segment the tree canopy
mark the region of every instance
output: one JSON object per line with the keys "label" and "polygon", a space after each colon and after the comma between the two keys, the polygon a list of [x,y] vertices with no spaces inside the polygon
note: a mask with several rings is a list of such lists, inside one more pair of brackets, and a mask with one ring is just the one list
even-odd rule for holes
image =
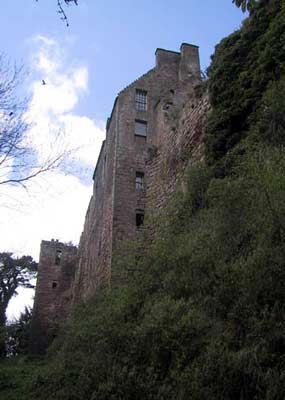
{"label": "tree canopy", "polygon": [[208,70],[209,86],[212,108],[205,137],[206,155],[207,162],[217,168],[217,173],[224,174],[231,168],[232,163],[238,155],[243,154],[248,142],[262,140],[261,136],[256,134],[257,121],[264,117],[264,94],[273,81],[278,81],[285,72],[284,65],[285,17],[285,10],[284,3],[279,0],[260,0],[251,16],[244,22],[243,27],[222,40],[216,47],[212,62]]}
{"label": "tree canopy", "polygon": [[0,255],[0,357],[6,356],[6,349],[7,331],[5,326],[6,322],[6,312],[9,302],[13,296],[17,295],[17,290],[19,287],[34,288],[34,284],[31,284],[31,279],[36,276],[37,268],[38,264],[33,260],[31,256],[13,257],[13,254],[8,252],[2,252]]}
{"label": "tree canopy", "polygon": [[241,8],[243,12],[250,11],[252,10],[254,6],[258,3],[258,0],[232,0],[232,4],[233,2],[237,7]]}
{"label": "tree canopy", "polygon": [[12,253],[6,252],[2,252],[0,255],[0,326],[5,325],[6,317],[5,313],[9,302],[13,296],[17,295],[17,291],[18,287],[33,288],[35,287],[31,284],[31,279],[36,276],[37,268],[37,263],[33,260],[31,256],[23,256],[18,258],[14,258]]}
{"label": "tree canopy", "polygon": [[19,318],[13,321],[8,323],[6,327],[6,353],[8,357],[23,355],[28,353],[30,342],[31,334],[30,336],[31,330],[31,325],[32,313],[31,308],[25,307],[24,311],[20,314]]}

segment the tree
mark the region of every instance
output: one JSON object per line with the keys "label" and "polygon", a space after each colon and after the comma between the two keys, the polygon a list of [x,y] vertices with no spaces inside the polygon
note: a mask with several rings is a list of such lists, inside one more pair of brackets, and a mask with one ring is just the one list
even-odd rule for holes
{"label": "tree", "polygon": [[241,8],[243,12],[250,11],[251,11],[254,6],[257,2],[257,0],[232,0],[232,4],[233,2],[237,7]]}
{"label": "tree", "polygon": [[253,128],[257,126],[260,112],[263,120],[267,111],[267,103],[263,104],[263,96],[267,88],[271,83],[280,79],[283,73],[285,53],[284,49],[285,31],[284,4],[278,0],[264,1],[254,8],[252,14],[243,25],[243,29],[235,32],[222,40],[216,47],[211,65],[207,70],[209,78],[209,91],[211,100],[212,110],[207,122],[207,129],[204,137],[206,157],[207,162],[217,168],[217,173],[221,176],[229,170],[235,161],[236,157],[244,152],[245,141],[251,141],[256,132]]}
{"label": "tree", "polygon": [[20,315],[18,319],[8,324],[7,325],[5,330],[6,332],[6,353],[9,357],[27,354],[29,345],[31,328],[32,310],[26,306],[25,309]]}
{"label": "tree", "polygon": [[[58,12],[60,15],[61,20],[65,22],[67,27],[69,26],[68,19],[64,9],[64,4],[68,6],[73,4],[78,5],[78,0],[56,0],[57,2]],[[40,0],[36,0],[37,2]]]}
{"label": "tree", "polygon": [[[69,23],[66,14],[64,10],[63,5],[61,0],[57,0],[58,12],[60,14],[61,20],[65,22],[67,27],[69,26]],[[78,0],[63,0],[66,5],[69,5],[73,4],[78,5]]]}
{"label": "tree", "polygon": [[17,295],[17,291],[18,287],[33,288],[35,287],[30,283],[31,279],[35,277],[37,269],[38,264],[33,260],[31,256],[23,256],[19,258],[14,258],[12,253],[6,252],[2,252],[0,255],[0,327],[5,325],[6,319],[6,310],[9,302],[13,296]]}
{"label": "tree", "polygon": [[27,109],[27,100],[19,100],[18,93],[24,78],[23,67],[16,66],[12,67],[5,57],[0,54],[0,185],[9,184],[17,184],[26,187],[26,183],[31,179],[43,173],[57,169],[63,161],[68,152],[65,150],[55,151],[47,155],[45,159],[41,161],[38,160],[37,154],[30,144],[28,138],[28,133],[29,125],[26,121],[25,117],[25,113]]}

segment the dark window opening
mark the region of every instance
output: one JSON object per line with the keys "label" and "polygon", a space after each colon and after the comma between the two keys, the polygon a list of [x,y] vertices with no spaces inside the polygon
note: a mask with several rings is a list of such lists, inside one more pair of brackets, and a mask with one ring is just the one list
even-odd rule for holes
{"label": "dark window opening", "polygon": [[136,227],[138,228],[142,226],[144,222],[144,211],[142,210],[136,210]]}
{"label": "dark window opening", "polygon": [[137,135],[135,135],[135,144],[141,145],[145,145],[146,143],[146,137]]}
{"label": "dark window opening", "polygon": [[55,289],[58,285],[59,284],[55,281],[53,281],[52,284],[52,288]]}
{"label": "dark window opening", "polygon": [[136,190],[143,190],[144,186],[144,173],[142,172],[138,172],[137,170],[136,175],[136,182],[135,180],[136,186]]}
{"label": "dark window opening", "polygon": [[135,100],[136,108],[137,111],[146,111],[147,109],[147,93],[146,91],[137,89],[136,92]]}
{"label": "dark window opening", "polygon": [[147,121],[135,120],[135,135],[137,136],[141,136],[146,138],[147,134]]}
{"label": "dark window opening", "polygon": [[142,255],[138,253],[136,253],[135,256],[135,265],[138,265],[142,259]]}
{"label": "dark window opening", "polygon": [[55,260],[55,264],[58,265],[60,264],[62,256],[62,252],[61,250],[57,250],[56,253]]}

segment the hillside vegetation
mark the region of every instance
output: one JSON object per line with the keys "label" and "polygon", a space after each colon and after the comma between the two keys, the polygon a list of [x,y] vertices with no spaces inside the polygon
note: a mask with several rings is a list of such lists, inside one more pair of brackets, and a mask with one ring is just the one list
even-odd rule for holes
{"label": "hillside vegetation", "polygon": [[103,292],[88,304],[79,306],[53,346],[46,362],[23,387],[21,398],[32,400],[151,400],[210,400],[283,400],[285,383],[284,291],[285,231],[285,6],[283,1],[261,1],[240,29],[222,41],[216,48],[210,68],[208,86],[212,107],[205,139],[206,159],[192,167],[187,176],[187,191],[177,194],[159,221],[159,233],[138,260],[135,249],[121,257],[117,267],[129,272],[128,285]]}

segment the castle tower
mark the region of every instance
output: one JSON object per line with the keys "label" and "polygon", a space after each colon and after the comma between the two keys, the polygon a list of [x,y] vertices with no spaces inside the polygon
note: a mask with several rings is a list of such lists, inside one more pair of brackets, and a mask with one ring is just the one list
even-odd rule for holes
{"label": "castle tower", "polygon": [[41,244],[39,264],[32,321],[32,328],[31,349],[32,353],[41,354],[45,353],[46,349],[53,339],[59,326],[66,318],[71,301],[71,287],[74,277],[75,266],[77,259],[77,247],[75,246],[62,243],[57,240],[42,241]]}
{"label": "castle tower", "polygon": [[149,157],[160,149],[161,145],[160,141],[162,137],[159,133],[162,126],[158,112],[162,106],[169,109],[180,109],[201,79],[198,46],[182,43],[180,52],[171,51],[163,49],[156,49],[156,66],[129,85],[118,94],[106,127],[106,139],[102,146],[93,177],[94,182],[92,195],[86,215],[84,229],[81,237],[79,249],[79,263],[76,269],[74,292],[75,299],[85,299],[93,295],[98,289],[120,281],[120,273],[117,277],[112,265],[115,253],[122,240],[135,240],[141,235],[145,212],[147,187],[149,178],[146,167]]}

